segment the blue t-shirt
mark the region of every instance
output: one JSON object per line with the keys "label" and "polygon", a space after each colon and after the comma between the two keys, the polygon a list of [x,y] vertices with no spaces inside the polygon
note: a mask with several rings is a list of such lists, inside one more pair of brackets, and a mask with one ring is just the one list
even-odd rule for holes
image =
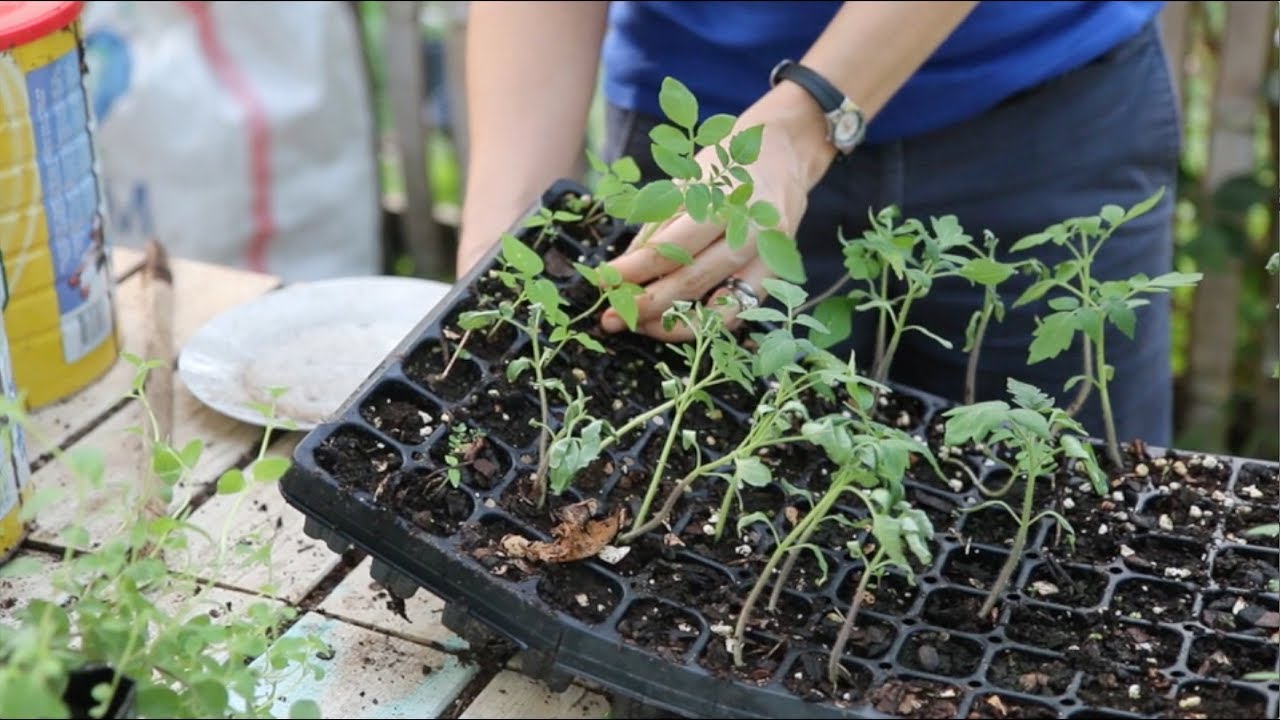
{"label": "blue t-shirt", "polygon": [[[696,94],[703,118],[714,113],[738,114],[768,89],[768,73],[781,58],[800,59],[844,3],[840,2],[617,2],[611,3],[609,27],[603,47],[603,89],[607,100],[624,108],[659,114],[658,93],[664,76],[676,77]],[[986,2],[981,2],[870,123],[866,140],[869,144],[898,139],[938,129],[979,114],[1012,95],[1089,62],[1134,35],[1160,11],[1163,2]]]}

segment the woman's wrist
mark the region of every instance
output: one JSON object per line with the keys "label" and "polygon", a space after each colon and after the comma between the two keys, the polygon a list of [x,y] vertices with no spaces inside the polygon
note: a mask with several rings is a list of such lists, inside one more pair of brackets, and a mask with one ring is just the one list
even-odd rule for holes
{"label": "woman's wrist", "polygon": [[764,124],[764,143],[777,142],[779,135],[796,163],[796,173],[806,192],[816,186],[826,173],[838,151],[827,138],[827,121],[817,102],[801,87],[791,82],[780,82],[743,113],[740,125],[745,128],[758,124]]}

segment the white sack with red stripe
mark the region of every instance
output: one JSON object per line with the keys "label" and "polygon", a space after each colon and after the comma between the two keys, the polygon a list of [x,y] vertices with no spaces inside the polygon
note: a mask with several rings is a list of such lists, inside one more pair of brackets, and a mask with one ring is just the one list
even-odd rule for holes
{"label": "white sack with red stripe", "polygon": [[84,32],[89,70],[86,83],[97,124],[95,139],[108,211],[109,242],[139,248],[150,235],[162,241],[172,256],[273,273],[290,282],[380,272],[379,210],[372,110],[354,13],[342,2],[92,2],[86,4]]}

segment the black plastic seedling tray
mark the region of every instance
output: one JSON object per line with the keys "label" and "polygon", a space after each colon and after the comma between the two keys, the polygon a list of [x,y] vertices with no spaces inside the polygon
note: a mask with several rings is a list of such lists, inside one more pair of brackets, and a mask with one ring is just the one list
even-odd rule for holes
{"label": "black plastic seedling tray", "polygon": [[[1280,669],[1276,632],[1280,596],[1265,585],[1280,574],[1275,540],[1246,537],[1242,529],[1280,516],[1278,463],[1148,449],[1151,466],[1116,486],[1114,497],[1098,498],[1084,484],[1062,488],[1068,517],[1093,531],[1069,551],[1046,523],[1030,538],[1022,565],[994,621],[981,624],[974,613],[1006,553],[1011,530],[992,511],[958,512],[981,501],[974,488],[916,474],[906,482],[912,499],[936,524],[932,566],[918,570],[916,585],[892,572],[863,607],[844,662],[854,680],[834,698],[822,689],[826,655],[862,565],[841,551],[845,538],[830,538],[824,548],[830,575],[822,585],[796,574],[775,614],[757,610],[765,625],[748,638],[747,656],[765,658],[748,676],[724,667],[724,632],[773,545],[772,534],[755,526],[717,547],[698,540],[706,516],[687,509],[672,526],[635,544],[630,555],[614,566],[597,558],[552,567],[513,563],[476,543],[487,527],[548,541],[550,522],[516,510],[509,501],[518,477],[536,465],[536,435],[476,411],[483,406],[526,407],[535,400],[505,383],[503,354],[523,341],[514,337],[459,361],[455,384],[432,386],[422,371],[446,324],[471,302],[496,257],[497,247],[417,326],[329,421],[309,432],[297,447],[281,491],[306,517],[306,531],[339,553],[355,545],[372,557],[375,577],[401,598],[424,588],[447,602],[446,623],[466,636],[481,627],[525,650],[524,671],[559,685],[575,677],[593,681],[634,708],[694,717],[1168,717],[1277,716],[1280,686],[1273,680],[1244,680],[1245,673]],[[621,419],[639,412],[647,378],[664,349],[635,336],[606,337],[605,368],[579,367],[599,411]],[[441,472],[451,424],[464,418],[487,433],[485,471],[468,470],[457,491],[413,495],[410,480]],[[598,483],[568,492],[559,505],[594,497],[607,513],[609,497],[662,428],[653,425],[603,462]],[[884,417],[924,439],[936,433],[947,401],[897,386]],[[616,226],[585,244],[561,232],[552,243],[568,259],[593,264],[622,250],[629,229]],[[790,483],[802,487],[823,465],[817,456],[789,458]],[[744,398],[716,397],[720,428],[745,421]],[[789,502],[778,490],[748,500],[781,516]],[[582,188],[562,181],[541,199],[549,207]],[[659,648],[637,643],[639,627],[665,627]],[[973,467],[991,479],[1004,468],[969,457]],[[391,408],[410,409],[409,421],[390,422]],[[689,509],[712,491],[701,487],[690,496]],[[566,603],[562,590],[570,585],[583,591]],[[530,239],[521,221],[511,232]],[[572,292],[567,273],[559,283]]]}

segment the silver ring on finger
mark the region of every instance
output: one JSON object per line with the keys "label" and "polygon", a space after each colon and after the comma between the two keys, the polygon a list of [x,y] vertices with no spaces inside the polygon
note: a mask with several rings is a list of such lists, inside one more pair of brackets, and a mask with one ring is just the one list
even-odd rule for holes
{"label": "silver ring on finger", "polygon": [[760,305],[759,295],[750,284],[738,277],[730,277],[725,281],[724,285],[742,310],[748,310],[756,308]]}

